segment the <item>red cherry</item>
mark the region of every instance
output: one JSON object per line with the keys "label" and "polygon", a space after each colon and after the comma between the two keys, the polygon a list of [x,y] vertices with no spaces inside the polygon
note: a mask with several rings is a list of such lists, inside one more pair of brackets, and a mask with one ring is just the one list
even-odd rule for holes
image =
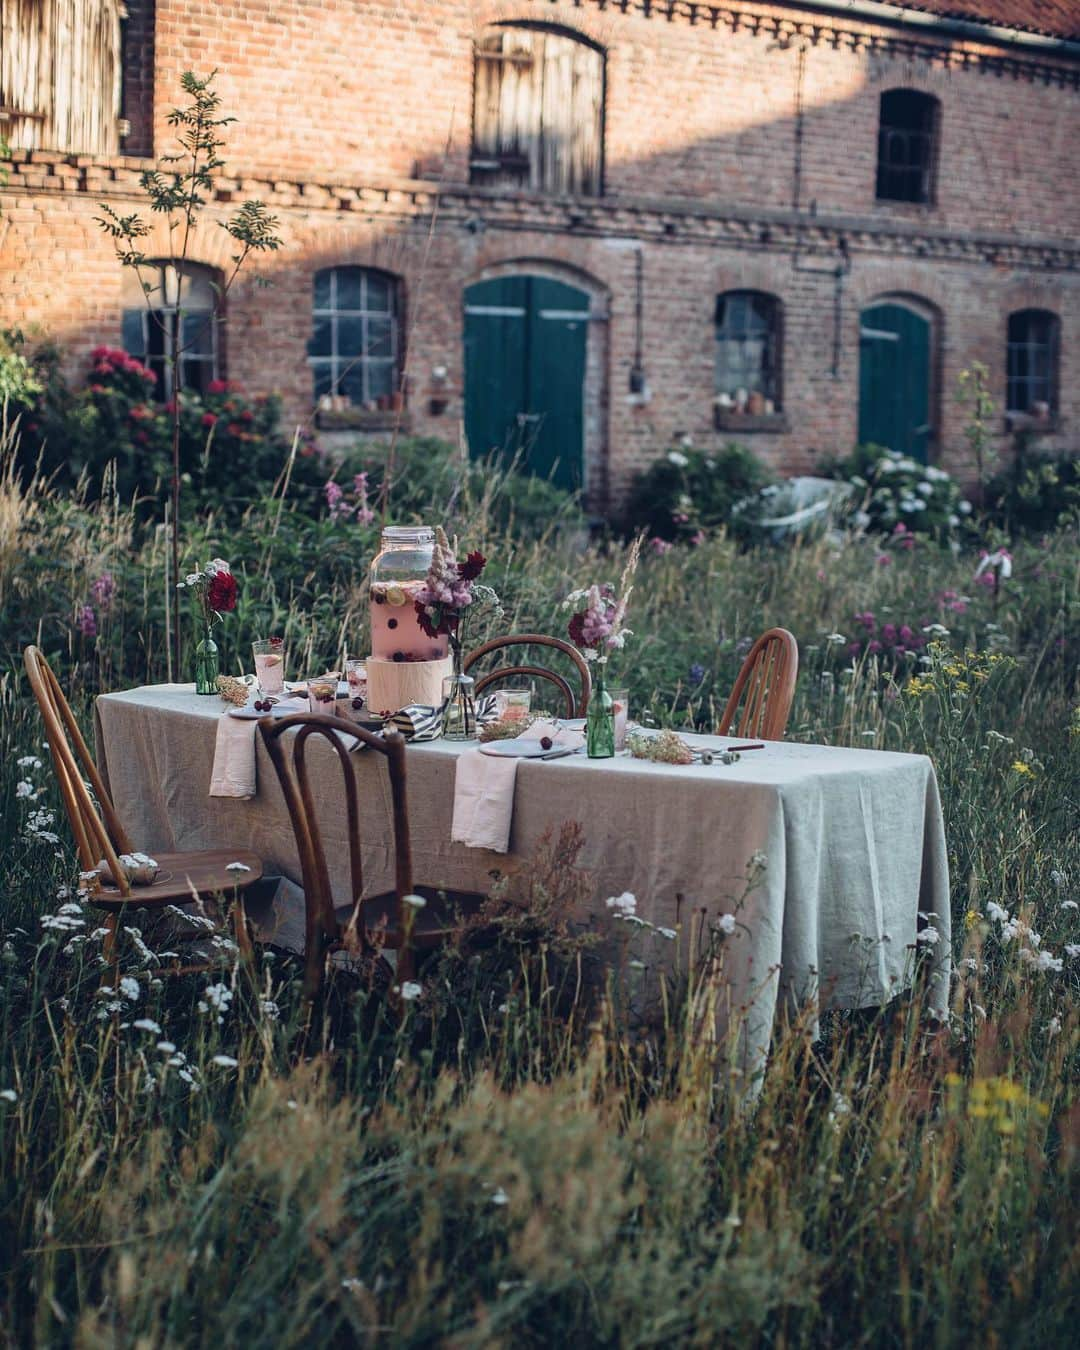
{"label": "red cherry", "polygon": [[540,745],[543,750],[549,750],[552,748],[553,744],[552,738],[548,736],[543,736],[540,741]]}
{"label": "red cherry", "polygon": [[352,699],[352,709],[359,711],[364,706],[364,700],[358,696]]}
{"label": "red cherry", "polygon": [[387,627],[392,630],[397,628],[398,624],[398,620],[394,618],[390,618],[387,622]]}
{"label": "red cherry", "polygon": [[407,659],[406,658],[403,652],[398,651],[393,653],[393,657],[392,658],[394,662],[401,662]]}

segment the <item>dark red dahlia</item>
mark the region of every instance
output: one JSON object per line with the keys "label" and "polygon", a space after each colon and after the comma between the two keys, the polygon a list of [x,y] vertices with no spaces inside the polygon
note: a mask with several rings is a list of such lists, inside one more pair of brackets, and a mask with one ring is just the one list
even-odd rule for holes
{"label": "dark red dahlia", "polygon": [[471,582],[478,578],[486,565],[486,557],[478,551],[473,551],[468,554],[464,562],[458,564],[458,574],[460,579],[465,582]]}
{"label": "dark red dahlia", "polygon": [[235,577],[229,572],[219,571],[211,577],[207,590],[207,603],[214,612],[221,613],[232,611],[236,607],[238,588]]}

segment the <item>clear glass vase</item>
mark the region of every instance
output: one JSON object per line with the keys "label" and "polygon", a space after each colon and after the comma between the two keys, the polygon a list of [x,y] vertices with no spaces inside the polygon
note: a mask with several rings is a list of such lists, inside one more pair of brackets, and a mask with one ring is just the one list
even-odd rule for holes
{"label": "clear glass vase", "polygon": [[442,683],[443,711],[442,734],[445,739],[456,741],[471,740],[476,734],[475,697],[475,682],[473,677],[461,673],[461,649],[455,646],[453,650],[453,673],[445,677]]}
{"label": "clear glass vase", "polygon": [[605,666],[597,662],[586,718],[586,749],[588,758],[613,758],[615,750],[614,702],[605,684]]}
{"label": "clear glass vase", "polygon": [[220,673],[220,655],[218,647],[212,636],[212,631],[209,625],[204,625],[204,633],[195,650],[195,693],[201,695],[218,694],[217,680]]}

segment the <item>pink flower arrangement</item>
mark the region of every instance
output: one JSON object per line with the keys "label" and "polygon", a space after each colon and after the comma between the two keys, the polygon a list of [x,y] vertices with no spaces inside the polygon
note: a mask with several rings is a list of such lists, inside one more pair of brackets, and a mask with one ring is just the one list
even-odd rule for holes
{"label": "pink flower arrangement", "polygon": [[569,621],[567,631],[571,640],[587,660],[605,663],[611,651],[622,649],[632,632],[624,623],[633,587],[630,582],[638,563],[642,541],[639,537],[634,541],[621,577],[618,590],[610,583],[596,584],[573,592],[562,602],[565,610],[583,602],[583,607],[573,613]]}
{"label": "pink flower arrangement", "polygon": [[431,564],[423,585],[416,591],[415,606],[419,626],[430,638],[447,635],[456,652],[460,647],[460,628],[466,612],[477,597],[498,604],[496,594],[488,587],[477,587],[475,583],[485,568],[487,560],[479,551],[470,552],[460,563],[441,526],[435,528],[435,542]]}

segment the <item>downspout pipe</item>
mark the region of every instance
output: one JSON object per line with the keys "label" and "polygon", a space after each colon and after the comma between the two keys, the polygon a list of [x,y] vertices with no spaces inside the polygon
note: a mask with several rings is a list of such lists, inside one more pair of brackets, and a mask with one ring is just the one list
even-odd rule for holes
{"label": "downspout pipe", "polygon": [[934,33],[1005,45],[1029,48],[1032,55],[1058,56],[1063,58],[1080,59],[1080,41],[1059,38],[975,20],[943,17],[897,4],[884,3],[880,0],[799,0],[798,8],[844,14],[871,22],[922,28]]}

